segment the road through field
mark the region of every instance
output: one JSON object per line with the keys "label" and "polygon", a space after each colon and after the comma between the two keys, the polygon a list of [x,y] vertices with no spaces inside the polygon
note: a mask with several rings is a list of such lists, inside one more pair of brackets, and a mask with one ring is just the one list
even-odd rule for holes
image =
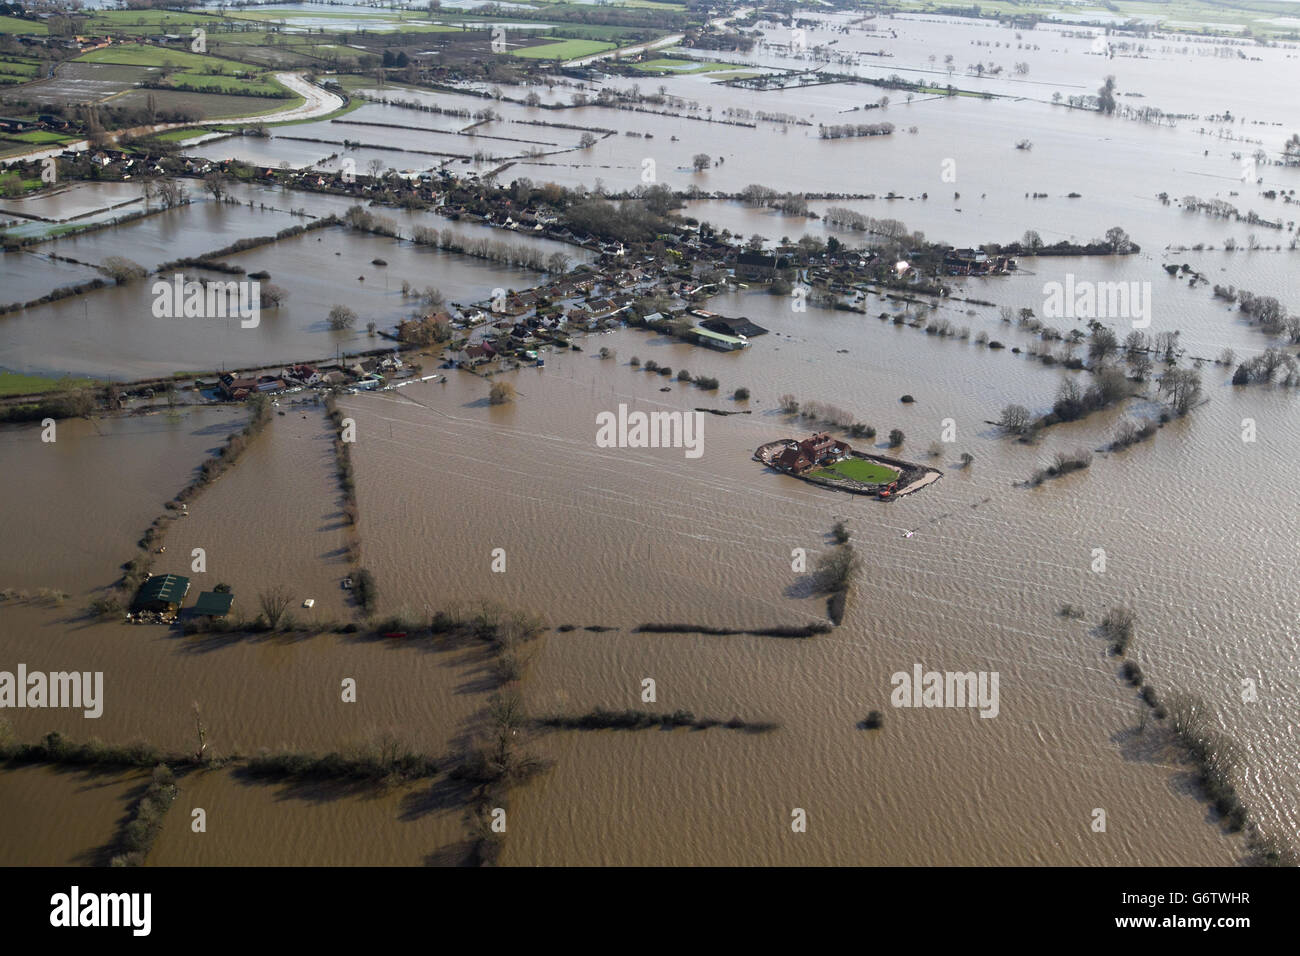
{"label": "road through field", "polygon": [[[345,104],[344,98],[307,81],[302,75],[287,72],[275,74],[275,78],[290,91],[303,98],[304,102],[294,107],[272,113],[242,117],[203,120],[194,122],[158,124],[114,131],[107,136],[114,143],[124,136],[131,137],[143,136],[173,129],[216,125],[261,124],[308,120],[323,116],[342,108]],[[6,165],[16,162],[27,162],[60,155],[64,151],[83,152],[91,147],[88,139],[51,147],[38,148],[22,154],[6,157],[1,162]]]}

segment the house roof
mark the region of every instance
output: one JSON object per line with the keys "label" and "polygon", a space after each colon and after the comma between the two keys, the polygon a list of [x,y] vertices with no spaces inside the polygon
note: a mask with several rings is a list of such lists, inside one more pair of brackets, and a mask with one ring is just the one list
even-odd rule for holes
{"label": "house roof", "polygon": [[180,604],[189,588],[190,584],[188,577],[169,574],[152,576],[142,585],[137,595],[137,603],[157,601]]}
{"label": "house roof", "polygon": [[740,344],[743,340],[735,336],[723,334],[700,326],[695,326],[692,330],[695,334],[701,337],[729,344]]}
{"label": "house roof", "polygon": [[224,593],[218,592],[201,592],[193,609],[196,614],[204,615],[223,616],[230,612],[233,602],[233,594],[228,592]]}

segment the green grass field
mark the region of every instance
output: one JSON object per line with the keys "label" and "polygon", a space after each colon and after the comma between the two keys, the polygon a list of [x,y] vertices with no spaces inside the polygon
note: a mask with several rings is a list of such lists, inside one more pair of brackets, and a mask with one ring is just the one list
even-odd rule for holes
{"label": "green grass field", "polygon": [[87,53],[78,58],[78,62],[103,63],[151,67],[161,67],[168,64],[190,71],[204,72],[210,68],[220,68],[229,73],[248,69],[235,61],[190,52],[187,48],[175,49],[130,43],[114,45]]}
{"label": "green grass field", "polygon": [[43,23],[35,22],[7,16],[0,16],[0,34],[18,35],[29,34],[48,35],[48,27]]}
{"label": "green grass field", "polygon": [[199,136],[213,131],[209,129],[198,127],[189,127],[189,128],[170,130],[150,136],[149,139],[161,142],[178,142]]}
{"label": "green grass field", "polygon": [[34,376],[8,372],[0,372],[0,397],[70,390],[98,384],[95,380],[83,378],[55,378],[43,376]]}
{"label": "green grass field", "polygon": [[185,71],[171,75],[167,82],[174,86],[187,88],[195,91],[221,93],[237,95],[273,96],[288,91],[278,83],[271,80],[246,79],[232,76]]}
{"label": "green grass field", "polygon": [[226,16],[194,12],[182,13],[174,11],[143,10],[102,10],[89,12],[90,19],[82,32],[94,35],[132,35],[168,33],[187,35],[193,27],[204,27],[211,35],[222,23],[229,23],[233,18]]}
{"label": "green grass field", "polygon": [[376,33],[397,32],[379,28],[400,26],[401,33],[432,32],[460,32],[460,27],[432,22],[427,13],[419,11],[364,12],[306,11],[277,10],[271,12],[243,11],[232,15],[234,19],[246,20],[264,24],[283,24],[292,27],[302,20],[309,24],[315,21],[337,21],[339,25],[326,27],[327,33],[342,34],[353,32],[358,28]]}
{"label": "green grass field", "polygon": [[76,138],[45,130],[39,130],[25,133],[6,134],[7,139],[35,145],[69,142]]}
{"label": "green grass field", "polygon": [[832,479],[839,478],[846,478],[867,484],[879,484],[888,482],[897,478],[899,473],[896,469],[861,459],[851,458],[829,467],[812,472],[809,476]]}
{"label": "green grass field", "polygon": [[522,58],[567,60],[603,52],[616,47],[613,43],[591,40],[568,39],[512,51],[511,55]]}
{"label": "green grass field", "polygon": [[38,60],[27,58],[5,57],[0,59],[0,73],[31,78],[35,78],[40,69]]}

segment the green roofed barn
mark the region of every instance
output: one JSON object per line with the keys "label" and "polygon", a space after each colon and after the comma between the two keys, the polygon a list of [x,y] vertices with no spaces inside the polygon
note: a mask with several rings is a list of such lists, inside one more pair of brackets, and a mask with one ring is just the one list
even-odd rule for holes
{"label": "green roofed barn", "polygon": [[700,344],[724,351],[738,350],[748,347],[749,343],[745,338],[716,332],[701,326],[694,326],[691,331],[696,335]]}
{"label": "green roofed barn", "polygon": [[166,574],[151,576],[141,587],[132,606],[132,611],[153,611],[159,613],[174,612],[178,610],[190,586],[189,578],[177,575]]}
{"label": "green roofed barn", "polygon": [[193,609],[193,613],[198,616],[204,616],[216,618],[223,618],[230,613],[233,602],[233,594],[228,592],[224,593],[216,592],[201,592]]}

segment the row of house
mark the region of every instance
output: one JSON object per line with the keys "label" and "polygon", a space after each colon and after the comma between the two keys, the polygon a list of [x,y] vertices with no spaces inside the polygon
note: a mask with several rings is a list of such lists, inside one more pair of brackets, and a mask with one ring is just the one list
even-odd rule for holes
{"label": "row of house", "polygon": [[285,367],[279,375],[269,373],[239,375],[223,372],[216,384],[217,390],[225,400],[241,401],[254,394],[271,394],[303,388],[331,388],[352,385],[368,388],[383,384],[387,376],[395,375],[406,367],[397,352],[386,356],[363,356],[341,363],[319,366],[306,363],[300,363]]}
{"label": "row of house", "polygon": [[241,401],[256,393],[272,393],[282,391],[288,387],[284,379],[271,375],[263,375],[256,377],[237,377],[230,373],[220,375],[218,389],[227,400]]}

